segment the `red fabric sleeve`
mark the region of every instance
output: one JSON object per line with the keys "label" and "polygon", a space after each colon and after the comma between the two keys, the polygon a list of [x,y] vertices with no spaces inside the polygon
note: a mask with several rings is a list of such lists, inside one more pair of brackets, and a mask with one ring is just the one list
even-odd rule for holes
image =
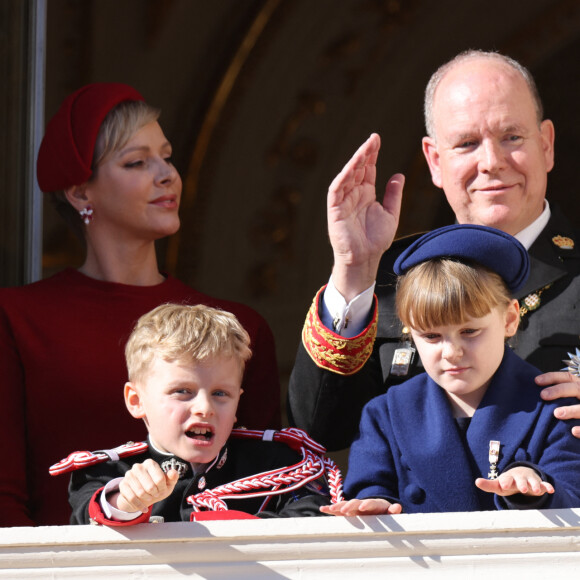
{"label": "red fabric sleeve", "polygon": [[95,523],[112,527],[123,527],[132,526],[141,523],[147,523],[151,515],[152,506],[144,513],[140,516],[132,520],[124,521],[111,520],[106,517],[101,508],[100,501],[100,495],[104,487],[96,491],[91,498],[88,509],[90,519]]}

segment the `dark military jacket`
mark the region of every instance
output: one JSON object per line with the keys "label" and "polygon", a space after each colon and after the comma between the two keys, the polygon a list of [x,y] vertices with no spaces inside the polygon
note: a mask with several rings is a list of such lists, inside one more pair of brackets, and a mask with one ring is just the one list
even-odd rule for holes
{"label": "dark military jacket", "polygon": [[[144,452],[94,465],[72,472],[69,488],[69,499],[72,509],[71,524],[90,524],[89,507],[91,501],[100,502],[98,491],[110,481],[125,474],[134,464],[141,463],[150,458],[160,464],[173,460],[186,467],[170,496],[152,506],[151,517],[161,516],[165,522],[189,521],[193,507],[186,501],[187,497],[248,476],[295,464],[302,459],[302,455],[281,442],[230,438],[217,458],[205,472],[194,474],[190,465],[178,457],[161,453],[150,445]],[[237,510],[264,518],[277,517],[299,517],[324,515],[318,511],[319,506],[329,504],[331,500],[324,485],[308,485],[292,492],[265,497],[225,499],[228,510]]]}

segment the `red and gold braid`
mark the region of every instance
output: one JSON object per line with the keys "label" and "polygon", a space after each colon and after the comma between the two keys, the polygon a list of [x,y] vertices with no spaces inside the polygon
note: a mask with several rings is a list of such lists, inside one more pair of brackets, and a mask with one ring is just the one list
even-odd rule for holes
{"label": "red and gold braid", "polygon": [[316,295],[307,315],[302,334],[303,344],[315,364],[319,367],[341,375],[351,375],[359,371],[371,356],[377,332],[378,309],[376,295],[373,299],[373,314],[370,324],[358,335],[351,338],[346,338],[331,331],[323,325],[319,316],[319,303],[321,295],[325,288],[324,286]]}

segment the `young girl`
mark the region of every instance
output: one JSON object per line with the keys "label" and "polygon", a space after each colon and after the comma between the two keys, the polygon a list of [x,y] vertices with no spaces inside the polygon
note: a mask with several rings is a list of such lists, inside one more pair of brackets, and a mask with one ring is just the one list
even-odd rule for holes
{"label": "young girl", "polygon": [[[397,292],[397,312],[410,334],[427,372],[393,388],[365,405],[358,436],[351,448],[344,493],[350,500],[320,509],[339,516],[526,508],[580,507],[580,441],[570,434],[570,426],[553,418],[554,405],[542,401],[533,377],[541,373],[504,346],[504,339],[515,334],[519,320],[518,302],[510,297],[526,281],[529,271],[528,253],[518,241],[503,232],[483,226],[453,225],[425,234],[400,255],[394,267],[399,277]],[[410,355],[413,348],[409,342],[403,349]]]}

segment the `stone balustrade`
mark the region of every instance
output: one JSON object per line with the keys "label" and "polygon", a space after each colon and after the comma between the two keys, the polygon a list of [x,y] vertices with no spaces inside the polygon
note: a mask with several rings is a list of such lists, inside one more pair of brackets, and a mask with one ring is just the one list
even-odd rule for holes
{"label": "stone balustrade", "polygon": [[196,523],[145,524],[126,528],[109,528],[97,526],[74,526],[0,529],[0,578],[102,579],[187,578],[212,580],[265,579],[333,579],[386,578],[411,580],[416,578],[443,579],[476,579],[528,577],[535,580],[576,578],[580,573],[580,509],[408,515],[354,518],[308,518],[261,520],[215,521]]}

